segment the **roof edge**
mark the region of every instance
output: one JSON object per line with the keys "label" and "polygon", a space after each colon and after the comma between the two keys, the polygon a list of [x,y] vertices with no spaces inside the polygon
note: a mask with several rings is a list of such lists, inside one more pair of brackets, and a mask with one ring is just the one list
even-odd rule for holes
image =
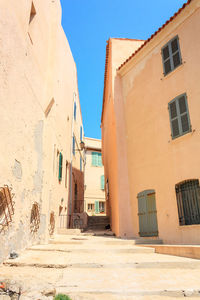
{"label": "roof edge", "polygon": [[142,49],[147,44],[162,30],[178,16],[185,8],[185,7],[189,5],[193,0],[189,0],[185,3],[184,3],[182,7],[168,20],[160,27],[159,27],[157,31],[156,31],[146,40],[145,41],[135,52],[120,65],[117,70],[119,71],[121,69]]}

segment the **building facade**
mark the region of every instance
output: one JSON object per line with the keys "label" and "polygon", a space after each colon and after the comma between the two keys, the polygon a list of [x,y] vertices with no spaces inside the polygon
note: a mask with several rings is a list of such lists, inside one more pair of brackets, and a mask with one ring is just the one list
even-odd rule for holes
{"label": "building facade", "polygon": [[102,163],[101,146],[101,140],[85,137],[85,189],[84,200],[85,212],[90,216],[102,216],[106,215],[105,190],[104,168]]}
{"label": "building facade", "polygon": [[[80,137],[80,130],[82,123],[78,92],[76,66],[67,40],[61,25],[61,7],[59,1],[22,0],[20,4],[15,1],[0,2],[0,34],[2,42],[0,54],[1,61],[0,68],[0,99],[1,104],[0,117],[1,128],[0,133],[0,188],[0,234],[1,238],[0,253],[0,261],[7,256],[13,250],[17,251],[35,243],[47,241],[49,237],[60,225],[60,214],[72,215],[69,208],[73,201],[73,193],[70,197],[71,186],[70,179],[70,165],[80,171],[80,159],[73,154],[73,136],[78,141]],[[74,122],[74,109],[75,101],[77,106],[77,120]],[[83,181],[75,179],[80,184],[83,190]]]}
{"label": "building facade", "polygon": [[[127,56],[124,60],[114,65],[114,59],[115,55],[122,57],[124,52],[115,47],[117,43],[126,48],[127,41],[111,39],[108,41],[102,119],[102,145],[103,161],[105,168],[105,179],[109,181],[109,198],[112,227],[116,234],[122,236],[162,238],[165,243],[194,244],[200,244],[200,201],[199,184],[200,174],[199,170],[200,160],[198,155],[200,147],[199,134],[200,130],[199,107],[200,87],[198,81],[200,74],[198,63],[200,54],[199,49],[200,42],[198,33],[200,26],[200,0],[189,0],[179,11],[145,42],[133,41],[132,54]],[[111,162],[111,154],[114,150],[115,154]]]}

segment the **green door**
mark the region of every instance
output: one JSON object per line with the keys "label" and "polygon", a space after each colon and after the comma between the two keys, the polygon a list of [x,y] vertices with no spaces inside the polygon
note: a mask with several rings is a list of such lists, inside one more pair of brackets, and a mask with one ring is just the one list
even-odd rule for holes
{"label": "green door", "polygon": [[138,194],[138,206],[139,226],[139,235],[142,237],[147,237],[158,236],[157,214],[156,208],[155,191],[156,190],[147,190]]}

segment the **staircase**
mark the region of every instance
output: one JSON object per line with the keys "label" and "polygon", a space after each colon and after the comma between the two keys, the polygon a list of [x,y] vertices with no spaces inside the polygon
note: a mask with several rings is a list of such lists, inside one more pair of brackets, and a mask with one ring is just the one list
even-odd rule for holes
{"label": "staircase", "polygon": [[110,218],[107,216],[89,216],[88,219],[88,223],[87,230],[95,230],[93,231],[99,230],[103,230],[101,231],[105,230],[105,226],[109,224],[110,224]]}

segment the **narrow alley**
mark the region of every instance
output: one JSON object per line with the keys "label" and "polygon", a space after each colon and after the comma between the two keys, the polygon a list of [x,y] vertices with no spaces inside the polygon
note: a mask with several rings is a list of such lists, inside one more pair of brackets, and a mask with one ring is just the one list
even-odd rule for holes
{"label": "narrow alley", "polygon": [[[21,253],[17,259],[7,259],[0,268],[0,281],[4,281],[13,286],[17,289],[21,288],[21,293],[20,300],[27,300],[31,299],[36,300],[53,299],[54,295],[60,293],[69,295],[72,300],[101,299],[111,300],[124,299],[174,299],[186,297],[199,298],[200,294],[200,278],[199,276],[200,264],[199,260],[159,254],[154,253],[155,249],[137,245],[137,240],[125,240],[116,238],[112,236],[96,236],[80,234],[72,235],[58,235],[53,239],[50,240],[48,245],[41,245],[33,246]],[[11,299],[9,298],[0,298],[1,299]]]}

